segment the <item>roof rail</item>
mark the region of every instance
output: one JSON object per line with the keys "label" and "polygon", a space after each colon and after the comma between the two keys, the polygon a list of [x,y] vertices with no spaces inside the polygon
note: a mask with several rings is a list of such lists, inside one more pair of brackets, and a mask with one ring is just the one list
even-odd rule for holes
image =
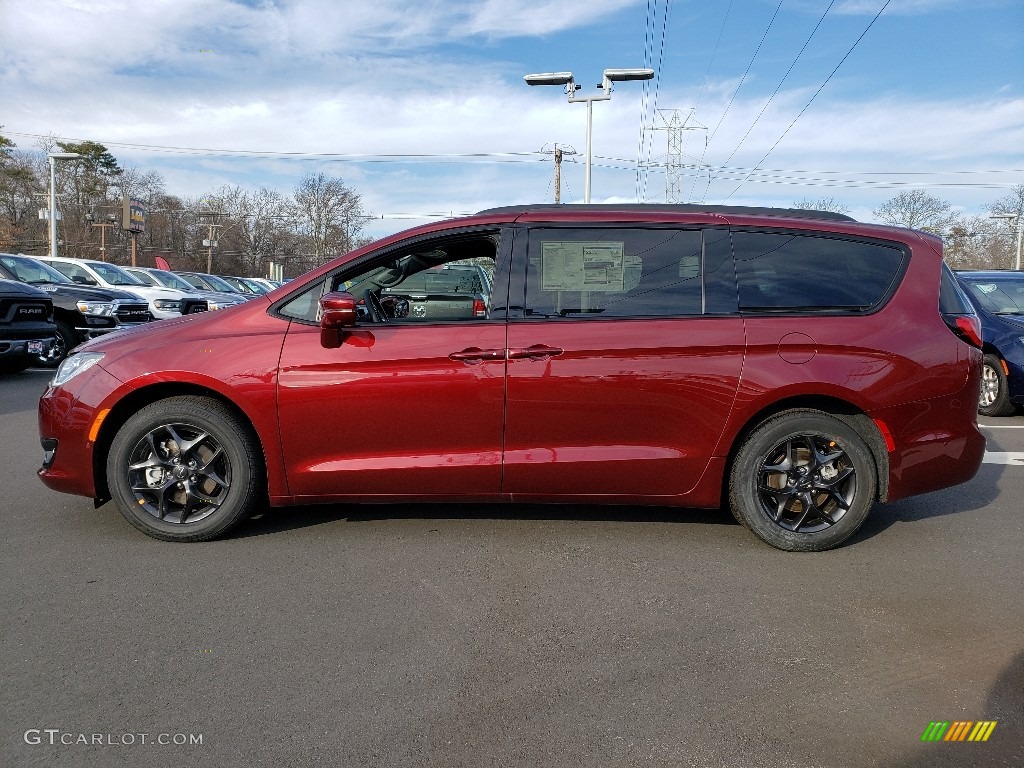
{"label": "roof rail", "polygon": [[586,212],[626,212],[709,213],[758,216],[768,216],[843,221],[857,221],[848,215],[833,212],[807,209],[687,204],[535,204],[499,207],[479,211],[477,215],[484,215],[537,212],[545,211]]}

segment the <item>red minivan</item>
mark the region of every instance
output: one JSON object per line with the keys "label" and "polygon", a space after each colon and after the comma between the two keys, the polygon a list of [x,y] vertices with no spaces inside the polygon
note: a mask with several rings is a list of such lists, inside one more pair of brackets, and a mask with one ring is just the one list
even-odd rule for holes
{"label": "red minivan", "polygon": [[[976,475],[985,447],[976,422],[982,360],[978,320],[943,261],[941,240],[924,232],[859,223],[845,216],[815,211],[674,205],[532,206],[495,209],[406,231],[359,249],[244,305],[102,337],[75,349],[40,400],[41,480],[52,489],[114,502],[128,521],[147,534],[168,541],[215,539],[264,505],[375,502],[561,502],[723,507],[764,541],[785,550],[823,550],[840,544],[859,528],[874,504],[962,483]],[[461,293],[452,280],[436,296],[417,273],[468,265],[482,267],[491,280],[484,313],[478,293]]]}

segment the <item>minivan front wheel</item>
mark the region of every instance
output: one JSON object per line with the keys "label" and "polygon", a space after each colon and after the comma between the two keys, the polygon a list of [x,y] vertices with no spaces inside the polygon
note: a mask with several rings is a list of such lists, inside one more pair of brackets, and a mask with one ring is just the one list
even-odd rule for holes
{"label": "minivan front wheel", "polygon": [[161,540],[190,542],[210,540],[222,535],[250,515],[261,498],[262,461],[251,430],[220,402],[203,397],[173,397],[150,404],[129,418],[116,434],[108,454],[107,479],[112,498],[123,515],[132,525],[148,535]]}
{"label": "minivan front wheel", "polygon": [[794,410],[781,413],[764,422],[749,435],[737,453],[730,477],[730,504],[737,519],[765,542],[786,551],[822,551],[839,545],[859,529],[874,503],[877,486],[876,468],[871,452],[859,434],[844,422],[822,412],[810,410]]}
{"label": "minivan front wheel", "polygon": [[998,356],[991,354],[986,354],[983,361],[982,378],[982,384],[978,410],[981,415],[988,416],[1002,416],[1011,415],[1016,409],[1009,399],[1008,384],[1001,360]]}

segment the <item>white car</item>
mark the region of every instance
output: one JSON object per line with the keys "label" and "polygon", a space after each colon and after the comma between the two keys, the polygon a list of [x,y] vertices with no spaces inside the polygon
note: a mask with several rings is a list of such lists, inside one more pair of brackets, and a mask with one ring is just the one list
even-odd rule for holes
{"label": "white car", "polygon": [[144,298],[149,303],[149,310],[156,319],[168,319],[208,309],[207,301],[193,292],[189,293],[176,289],[148,285],[141,280],[115,265],[100,261],[62,257],[43,256],[37,258],[79,284],[113,288],[126,289]]}
{"label": "white car", "polygon": [[216,310],[245,303],[245,299],[239,295],[236,299],[233,295],[215,291],[204,291],[196,289],[176,274],[172,272],[153,268],[137,267],[123,267],[122,269],[147,284],[153,286],[160,286],[179,289],[188,292],[206,299],[210,311]]}

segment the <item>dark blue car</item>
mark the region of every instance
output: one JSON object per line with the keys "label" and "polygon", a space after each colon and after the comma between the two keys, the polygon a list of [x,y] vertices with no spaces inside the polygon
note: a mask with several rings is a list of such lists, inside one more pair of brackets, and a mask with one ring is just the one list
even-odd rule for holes
{"label": "dark blue car", "polygon": [[975,307],[982,323],[984,351],[983,383],[978,412],[987,416],[1011,415],[1019,405],[1024,405],[1024,272],[1012,271],[961,271],[956,273]]}

